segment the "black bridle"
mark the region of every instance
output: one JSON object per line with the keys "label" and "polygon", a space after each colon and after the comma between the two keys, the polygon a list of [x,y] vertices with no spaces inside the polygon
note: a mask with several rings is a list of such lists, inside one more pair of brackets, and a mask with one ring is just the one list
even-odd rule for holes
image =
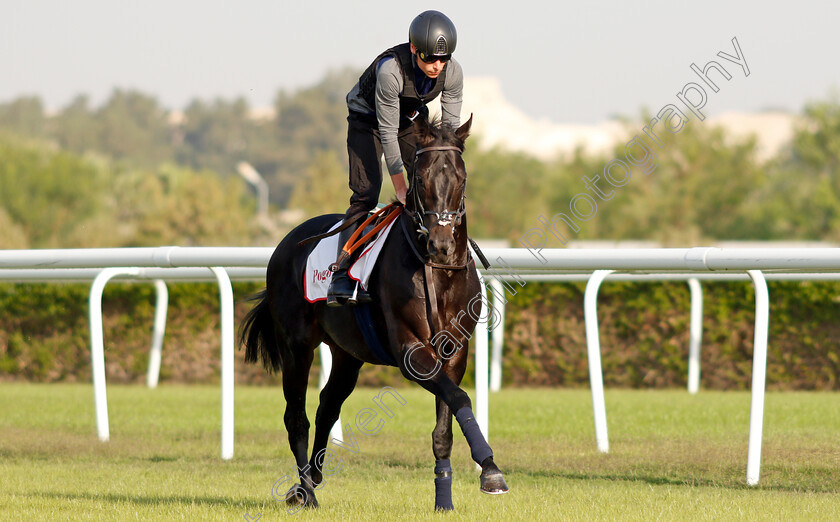
{"label": "black bridle", "polygon": [[[420,253],[414,240],[419,239],[421,243],[424,237],[428,241],[429,231],[424,225],[423,218],[428,215],[437,216],[436,225],[450,226],[454,235],[455,227],[461,224],[465,211],[466,177],[461,188],[462,193],[458,210],[447,209],[439,212],[425,210],[418,186],[418,157],[424,153],[432,151],[455,151],[460,155],[464,152],[461,148],[451,145],[441,145],[421,148],[415,151],[415,160],[410,183],[410,195],[414,204],[414,209],[410,211],[406,208],[406,213],[415,226],[418,237],[411,238],[405,220],[401,220],[403,231],[414,254],[424,265],[424,284],[429,310],[429,320],[432,333],[443,331],[444,327],[438,308],[438,299],[434,284],[433,269],[441,269],[455,271],[466,270],[470,265],[470,256],[461,264],[443,264],[435,263]],[[491,267],[477,245],[472,239],[468,237],[470,243],[486,269]]]}
{"label": "black bridle", "polygon": [[[425,210],[419,189],[418,174],[418,157],[424,153],[432,151],[456,151],[460,156],[463,152],[461,148],[451,145],[441,145],[421,148],[416,150],[413,170],[410,182],[410,193],[415,208],[410,211],[406,209],[407,214],[416,228],[417,238],[422,242],[424,238],[428,241],[429,231],[423,223],[423,218],[428,215],[437,217],[436,225],[445,226],[450,226],[454,235],[455,227],[461,224],[465,211],[466,177],[461,188],[462,193],[458,210],[451,210],[447,209],[440,212]],[[424,283],[429,311],[429,320],[432,333],[443,331],[443,326],[438,308],[438,300],[432,270],[436,269],[455,270],[465,270],[469,265],[468,261],[461,265],[453,265],[434,263],[428,257],[428,253],[424,256],[419,252],[411,237],[406,237],[414,253],[424,264]],[[408,236],[408,232],[403,221],[403,232]]]}
{"label": "black bridle", "polygon": [[410,182],[410,190],[415,210],[407,212],[417,228],[417,233],[421,236],[428,236],[430,230],[423,224],[423,218],[428,215],[436,217],[436,224],[442,226],[451,226],[454,235],[455,227],[461,224],[462,218],[466,211],[465,207],[466,179],[461,187],[462,193],[458,210],[445,210],[438,212],[425,210],[420,192],[417,188],[418,184],[418,176],[417,159],[422,153],[433,151],[456,151],[459,155],[463,152],[461,148],[451,145],[441,145],[421,148],[416,150],[412,176]]}

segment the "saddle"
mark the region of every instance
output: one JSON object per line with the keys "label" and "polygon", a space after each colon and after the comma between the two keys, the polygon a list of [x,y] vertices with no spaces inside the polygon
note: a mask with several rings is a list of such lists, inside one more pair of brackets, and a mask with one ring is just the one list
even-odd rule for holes
{"label": "saddle", "polygon": [[[401,206],[392,204],[377,211],[365,220],[342,249],[341,256],[346,257],[360,251],[349,270],[349,276],[358,281],[366,290],[369,277],[387,236],[401,211]],[[323,234],[316,246],[308,257],[303,275],[305,294],[305,298],[310,302],[326,299],[327,291],[333,271],[331,269],[335,263],[338,240],[337,233],[345,223],[339,222],[329,231]]]}

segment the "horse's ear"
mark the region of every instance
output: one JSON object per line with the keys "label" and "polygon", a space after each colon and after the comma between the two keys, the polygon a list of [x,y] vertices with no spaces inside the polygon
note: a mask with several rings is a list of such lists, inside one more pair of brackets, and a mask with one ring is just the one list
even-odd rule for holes
{"label": "horse's ear", "polygon": [[467,122],[460,126],[455,132],[456,137],[463,142],[469,136],[470,130],[472,124],[473,114],[471,113],[470,117]]}
{"label": "horse's ear", "polygon": [[417,140],[417,146],[422,147],[429,144],[433,139],[431,127],[427,118],[421,115],[415,119],[413,124]]}

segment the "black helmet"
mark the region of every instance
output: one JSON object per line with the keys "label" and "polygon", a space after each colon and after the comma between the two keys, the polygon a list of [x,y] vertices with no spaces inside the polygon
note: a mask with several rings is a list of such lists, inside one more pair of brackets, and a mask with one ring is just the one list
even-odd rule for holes
{"label": "black helmet", "polygon": [[422,13],[413,19],[409,29],[409,42],[414,45],[420,58],[425,61],[435,60],[431,57],[439,57],[447,60],[454,51],[457,41],[457,33],[454,25],[448,17],[439,11],[430,10]]}

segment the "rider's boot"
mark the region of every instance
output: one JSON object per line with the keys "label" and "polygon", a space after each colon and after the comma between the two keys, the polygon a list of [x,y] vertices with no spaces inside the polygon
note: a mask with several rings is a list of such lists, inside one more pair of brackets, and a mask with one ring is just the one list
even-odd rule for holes
{"label": "rider's boot", "polygon": [[356,223],[339,233],[338,248],[337,254],[339,265],[338,270],[333,273],[327,296],[327,306],[333,307],[343,305],[347,303],[354,305],[358,303],[363,303],[370,302],[370,296],[364,291],[359,283],[348,276],[348,269],[357,256],[341,256],[343,247],[353,233],[359,225]]}

